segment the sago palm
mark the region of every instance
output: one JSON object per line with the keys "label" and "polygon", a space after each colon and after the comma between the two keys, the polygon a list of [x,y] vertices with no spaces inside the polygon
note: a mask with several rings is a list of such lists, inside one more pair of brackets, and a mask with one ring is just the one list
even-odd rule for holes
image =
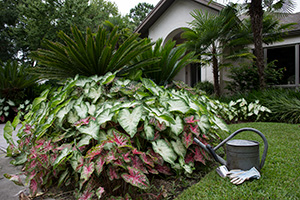
{"label": "sago palm", "polygon": [[119,75],[123,75],[127,73],[131,70],[134,70],[150,64],[155,60],[151,58],[137,62],[132,62],[137,56],[150,49],[152,45],[151,43],[145,43],[144,40],[138,40],[138,34],[131,34],[124,42],[120,43],[121,35],[116,26],[109,32],[103,27],[99,27],[97,33],[92,33],[90,28],[87,29],[85,38],[83,35],[74,25],[71,29],[73,38],[70,37],[62,32],[58,34],[64,43],[45,41],[46,48],[37,50],[31,54],[32,58],[38,61],[38,66],[33,71],[33,73],[39,75],[40,78],[45,79],[64,79],[69,77],[73,77],[78,74],[83,76],[100,75],[105,75],[108,71],[113,72],[118,71]]}

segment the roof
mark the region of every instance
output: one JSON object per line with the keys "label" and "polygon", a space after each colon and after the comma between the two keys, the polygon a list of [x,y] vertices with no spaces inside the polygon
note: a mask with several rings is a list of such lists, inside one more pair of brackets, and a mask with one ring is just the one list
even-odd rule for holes
{"label": "roof", "polygon": [[[158,19],[176,0],[160,0],[156,6],[154,8],[146,17],[136,29],[134,32],[140,33],[142,38],[148,36],[148,30]],[[210,3],[209,4],[210,0],[189,0],[206,6],[217,11],[219,11],[224,7],[223,5],[213,1]]]}
{"label": "roof", "polygon": [[296,13],[290,14],[285,17],[281,19],[280,18],[281,23],[287,24],[290,23],[298,23],[294,25],[293,25],[291,30],[288,31],[288,35],[300,35],[300,12]]}

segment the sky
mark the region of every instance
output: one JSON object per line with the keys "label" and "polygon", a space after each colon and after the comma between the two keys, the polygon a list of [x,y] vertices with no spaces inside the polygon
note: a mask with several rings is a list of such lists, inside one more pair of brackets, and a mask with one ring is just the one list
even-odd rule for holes
{"label": "sky", "polygon": [[[133,8],[139,3],[145,2],[151,4],[155,6],[159,1],[160,0],[110,0],[108,1],[115,2],[118,7],[119,11],[122,15],[125,15],[129,13],[131,8]],[[296,8],[294,12],[300,12],[300,2],[298,2],[296,6]],[[222,4],[225,4],[230,1],[228,0],[218,0],[216,1]],[[235,2],[234,1],[238,2],[238,1],[242,2],[245,0],[231,0],[231,2]],[[300,0],[294,0],[296,2]]]}

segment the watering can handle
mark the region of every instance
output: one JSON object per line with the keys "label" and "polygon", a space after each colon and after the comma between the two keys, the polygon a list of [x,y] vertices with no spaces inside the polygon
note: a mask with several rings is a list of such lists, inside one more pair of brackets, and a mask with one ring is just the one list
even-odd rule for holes
{"label": "watering can handle", "polygon": [[239,133],[245,131],[251,131],[256,133],[263,139],[264,145],[264,149],[263,153],[259,167],[258,171],[259,170],[263,167],[263,166],[265,162],[266,157],[268,148],[268,144],[267,140],[263,134],[259,131],[257,129],[251,128],[242,128],[238,130],[233,133],[227,138],[219,144],[214,148],[213,147],[213,151],[215,151]]}

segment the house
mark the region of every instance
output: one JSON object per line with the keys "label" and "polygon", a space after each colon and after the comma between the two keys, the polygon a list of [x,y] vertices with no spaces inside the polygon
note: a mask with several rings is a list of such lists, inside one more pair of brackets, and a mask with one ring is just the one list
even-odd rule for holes
{"label": "house", "polygon": [[[163,38],[163,44],[170,39],[175,40],[177,44],[183,43],[183,39],[181,38],[182,28],[184,27],[188,27],[188,22],[192,22],[193,18],[190,13],[197,9],[206,10],[209,12],[217,14],[225,6],[218,3],[205,0],[161,0],[137,28],[135,32],[141,33],[141,37],[147,37],[155,41],[159,38]],[[288,23],[295,22],[299,24],[293,27],[295,28],[289,31],[283,42],[278,42],[264,47],[265,55],[266,60],[271,61],[275,59],[279,61],[276,64],[280,67],[285,67],[284,77],[282,80],[281,85],[287,87],[299,87],[299,61],[300,53],[299,55],[300,33],[300,13],[290,15],[281,21]],[[184,82],[191,86],[200,81],[213,81],[212,67],[204,67],[200,68],[196,64],[185,67],[174,79],[185,81]],[[221,88],[224,88],[225,84],[227,70],[220,70],[220,82]]]}

